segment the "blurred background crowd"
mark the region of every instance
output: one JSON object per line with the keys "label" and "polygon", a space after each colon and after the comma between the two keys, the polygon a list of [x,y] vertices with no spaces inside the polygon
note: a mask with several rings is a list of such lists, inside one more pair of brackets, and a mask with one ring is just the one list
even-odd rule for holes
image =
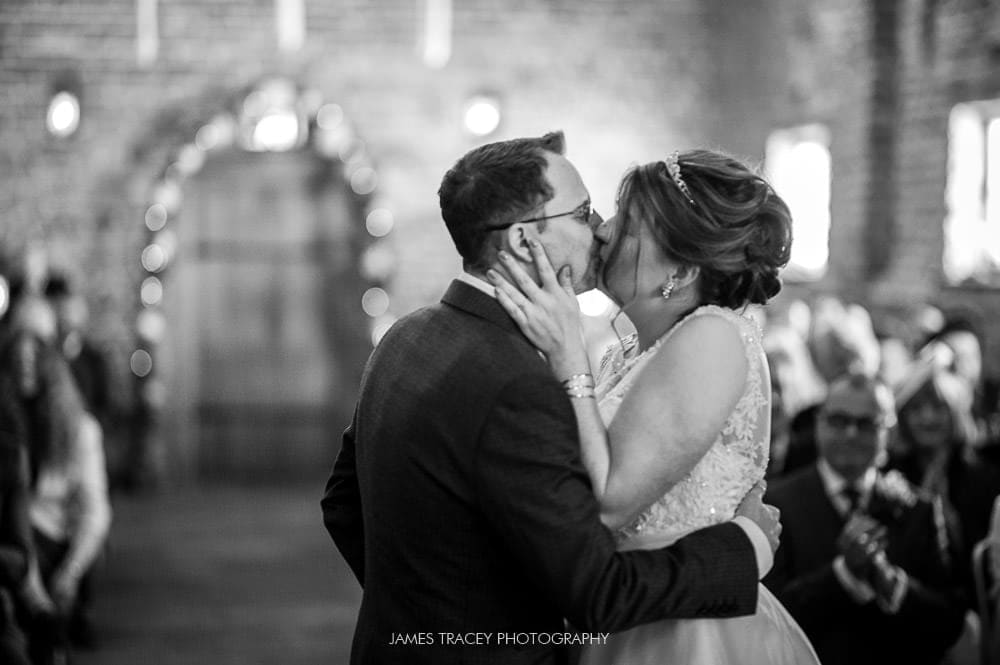
{"label": "blurred background crowd", "polygon": [[[990,0],[624,0],[525,0],[514,3],[465,0],[2,0],[0,8],[0,598],[3,662],[52,662],[79,653],[134,617],[100,615],[101,602],[119,593],[117,580],[146,583],[130,566],[173,570],[138,540],[171,512],[136,507],[139,496],[178,497],[195,487],[280,485],[315,522],[317,559],[282,560],[281,569],[335,569],[314,507],[352,407],[364,359],[397,317],[438,299],[460,266],[436,207],[438,181],[458,156],[479,143],[560,129],[601,214],[612,214],[617,182],[627,167],[696,145],[719,148],[759,165],[793,211],[795,239],[782,293],[760,314],[771,368],[773,406],[769,496],[786,514],[784,547],[769,583],[808,632],[825,662],[998,662],[995,501],[1000,486],[1000,3]],[[614,341],[611,304],[593,291],[580,297],[594,356]],[[197,543],[197,556],[232,572],[228,543],[206,546],[170,533],[168,547]],[[287,645],[297,640],[246,622],[235,652],[249,653],[254,639]],[[347,642],[354,614],[348,610],[336,622],[310,624]],[[131,662],[105,642],[96,662]],[[150,601],[135,620],[154,633]],[[224,519],[196,509],[177,521]],[[295,661],[288,646],[283,662],[330,662],[308,654]],[[259,567],[266,550],[249,548]]]}
{"label": "blurred background crowd", "polygon": [[782,510],[783,534],[775,568],[765,580],[806,630],[824,663],[891,662],[994,662],[1000,653],[996,642],[998,538],[1000,534],[1000,409],[996,382],[984,374],[981,338],[969,320],[945,317],[935,306],[915,307],[913,319],[880,327],[864,307],[824,295],[811,303],[792,302],[784,320],[767,320],[765,346],[772,374],[772,420],[768,499]]}
{"label": "blurred background crowd", "polygon": [[0,472],[0,549],[3,585],[0,589],[0,608],[3,612],[0,655],[5,663],[39,663],[64,662],[71,641],[81,647],[94,646],[93,628],[88,613],[91,589],[91,569],[104,548],[111,521],[104,433],[113,433],[119,413],[110,403],[109,374],[103,350],[86,337],[87,304],[61,276],[48,275],[42,293],[28,293],[26,283],[15,278],[9,295],[12,308],[0,322]]}

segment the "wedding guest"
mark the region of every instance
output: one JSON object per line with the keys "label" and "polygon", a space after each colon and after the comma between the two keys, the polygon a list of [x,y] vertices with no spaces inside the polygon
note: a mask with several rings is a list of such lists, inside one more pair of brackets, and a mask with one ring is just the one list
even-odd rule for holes
{"label": "wedding guest", "polygon": [[844,304],[832,296],[823,296],[814,306],[814,314],[808,343],[813,361],[820,374],[827,383],[847,373],[859,373],[872,376],[877,374],[880,364],[880,348],[869,312],[862,306],[855,304]]}
{"label": "wedding guest", "polygon": [[[9,373],[0,372],[0,663],[12,665],[28,665],[27,642],[16,617],[14,601],[26,578],[31,541],[31,534],[28,513],[28,467],[23,432],[15,407],[14,385]],[[3,355],[4,340],[0,330],[0,356]]]}
{"label": "wedding guest", "polygon": [[796,413],[790,420],[788,427],[789,431],[789,451],[784,467],[784,475],[788,475],[797,470],[810,467],[815,464],[817,457],[817,446],[815,438],[815,427],[817,414],[821,407],[821,402],[809,406]]}
{"label": "wedding guest", "polygon": [[769,322],[763,336],[762,343],[768,360],[772,382],[779,386],[788,413],[793,416],[806,408],[820,402],[825,398],[827,387],[814,362],[805,339],[793,325]]}
{"label": "wedding guest", "polygon": [[801,625],[825,665],[872,665],[890,662],[935,665],[958,638],[963,626],[964,604],[953,590],[955,579],[949,561],[946,532],[929,500],[920,497],[901,474],[882,474],[877,467],[885,455],[888,433],[894,419],[893,396],[885,385],[868,376],[855,374],[833,381],[828,397],[817,413],[816,434],[819,456],[817,463],[774,484],[766,499],[781,510],[783,530],[774,568],[765,581]]}
{"label": "wedding guest", "polygon": [[1000,382],[985,372],[981,338],[971,323],[963,320],[952,320],[931,339],[944,345],[954,354],[950,368],[957,375],[967,380],[972,388],[973,396],[973,405],[972,410],[977,430],[977,444],[983,448],[984,459],[988,458],[990,463],[1000,467]]}
{"label": "wedding guest", "polygon": [[983,632],[989,641],[985,646],[985,651],[988,656],[987,662],[991,663],[1000,662],[1000,495],[995,501],[993,506],[989,536],[990,546],[988,552],[989,577],[993,583],[988,591],[989,596],[987,601],[992,607],[992,624],[989,630]]}
{"label": "wedding guest", "polygon": [[[816,301],[809,336],[807,342],[811,361],[824,385],[835,379],[848,373],[875,376],[880,365],[880,350],[869,313],[858,304],[845,305],[835,297],[827,296]],[[820,398],[813,401],[794,412],[789,427],[789,451],[783,472],[787,474],[799,468],[811,467],[816,462],[817,444],[815,437],[817,417],[826,394],[825,390]]]}
{"label": "wedding guest", "polygon": [[72,288],[69,279],[60,273],[49,275],[44,294],[56,314],[58,339],[57,344],[67,361],[87,409],[98,421],[106,436],[112,423],[114,414],[109,365],[105,352],[87,333],[89,310],[86,300]]}
{"label": "wedding guest", "polygon": [[773,380],[772,375],[771,388],[771,420],[770,443],[768,463],[766,478],[770,480],[780,477],[787,472],[786,465],[789,456],[790,438],[790,418],[784,400],[780,384]]}
{"label": "wedding guest", "polygon": [[896,335],[884,335],[879,337],[880,355],[881,360],[877,376],[891,388],[897,386],[902,383],[910,372],[914,361],[913,353],[903,337]]}
{"label": "wedding guest", "polygon": [[1000,491],[1000,470],[982,460],[978,448],[973,445],[977,432],[973,411],[973,391],[968,382],[952,372],[941,362],[927,355],[897,391],[899,429],[890,460],[890,467],[899,470],[927,497],[941,502],[953,545],[959,573],[967,589],[971,590],[972,579],[970,559],[973,546],[987,534],[993,501]]}
{"label": "wedding guest", "polygon": [[772,392],[772,441],[768,472],[768,479],[777,478],[814,463],[816,458],[815,445],[812,435],[812,415],[816,404],[822,400],[826,392],[826,384],[816,369],[805,341],[793,327],[788,325],[771,325],[766,331],[763,342],[771,374]]}
{"label": "wedding guest", "polygon": [[52,646],[64,648],[69,621],[78,621],[87,608],[88,596],[86,576],[103,545],[110,525],[110,511],[101,430],[95,419],[87,413],[64,359],[49,343],[52,326],[43,303],[31,302],[20,305],[16,313],[18,330],[12,361],[17,380],[19,403],[26,421],[31,488],[30,511],[34,549],[22,598],[27,613],[35,619],[32,625],[33,649],[48,650]]}

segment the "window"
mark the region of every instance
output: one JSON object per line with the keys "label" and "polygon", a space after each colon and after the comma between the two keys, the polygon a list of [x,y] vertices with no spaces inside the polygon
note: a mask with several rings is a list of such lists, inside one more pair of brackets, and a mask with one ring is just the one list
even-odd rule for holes
{"label": "window", "polygon": [[789,206],[793,221],[793,242],[790,262],[783,276],[790,281],[809,281],[821,278],[826,271],[829,257],[829,235],[831,219],[830,203],[831,191],[831,164],[829,131],[823,125],[811,124],[773,131],[767,140],[765,158],[767,175],[774,188]]}
{"label": "window", "polygon": [[949,126],[947,183],[945,192],[947,212],[944,222],[945,241],[943,263],[945,277],[950,284],[979,284],[1000,286],[1000,100],[958,104],[951,112]]}

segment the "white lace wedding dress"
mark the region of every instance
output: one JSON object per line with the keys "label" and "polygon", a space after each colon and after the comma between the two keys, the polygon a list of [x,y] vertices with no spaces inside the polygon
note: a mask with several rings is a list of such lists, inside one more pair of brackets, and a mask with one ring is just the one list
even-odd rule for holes
{"label": "white lace wedding dress", "polygon": [[[743,496],[764,476],[768,458],[769,420],[769,389],[758,324],[729,309],[706,305],[694,311],[646,351],[636,355],[634,337],[626,338],[624,347],[615,347],[606,355],[598,375],[597,392],[603,422],[610,423],[624,397],[645,365],[680,326],[698,316],[720,316],[736,326],[743,342],[749,367],[743,395],[709,450],[686,477],[618,533],[619,550],[660,548],[698,529],[730,520]],[[728,619],[689,619],[660,621],[611,635],[606,645],[587,647],[580,665],[806,665],[818,663],[814,650],[796,622],[764,585],[759,586],[757,612],[751,616]]]}

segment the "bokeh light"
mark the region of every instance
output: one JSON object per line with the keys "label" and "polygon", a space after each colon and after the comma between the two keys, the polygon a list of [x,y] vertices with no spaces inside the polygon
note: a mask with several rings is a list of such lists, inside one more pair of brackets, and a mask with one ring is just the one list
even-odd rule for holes
{"label": "bokeh light", "polygon": [[476,136],[485,136],[490,134],[498,128],[501,118],[499,102],[494,96],[479,95],[472,98],[467,102],[464,114],[464,124],[467,131]]}
{"label": "bokeh light", "polygon": [[130,361],[130,368],[134,375],[140,378],[147,377],[152,370],[152,357],[146,350],[138,349],[131,354]]}
{"label": "bokeh light", "polygon": [[340,147],[338,155],[345,164],[351,165],[361,163],[366,159],[367,153],[367,148],[364,141],[347,135]]}
{"label": "bokeh light", "polygon": [[389,296],[385,290],[377,287],[374,287],[367,290],[362,297],[362,308],[367,315],[376,318],[382,316],[388,311],[389,305]]}
{"label": "bokeh light", "polygon": [[49,133],[60,138],[65,138],[71,135],[77,130],[80,120],[80,107],[78,98],[70,92],[60,91],[52,97],[47,112],[46,123]]}
{"label": "bokeh light", "polygon": [[332,158],[341,158],[341,154],[345,149],[353,140],[353,135],[347,123],[342,122],[335,126],[315,132],[313,139],[317,149],[322,155]]}
{"label": "bokeh light", "polygon": [[159,245],[154,243],[144,248],[141,255],[141,262],[143,267],[149,272],[158,272],[164,268],[167,260],[167,256],[164,248]]}
{"label": "bokeh light", "polygon": [[168,218],[168,214],[165,206],[160,203],[153,203],[147,210],[145,214],[145,226],[151,231],[155,232],[161,230],[165,225]]}
{"label": "bokeh light", "polygon": [[599,317],[606,316],[614,307],[614,303],[603,293],[595,289],[583,293],[577,296],[581,311],[584,315],[592,317]]}
{"label": "bokeh light", "polygon": [[291,150],[297,145],[299,138],[299,119],[293,111],[283,110],[269,113],[261,118],[254,129],[252,137],[251,147],[256,150],[262,150],[278,152]]}
{"label": "bokeh light", "polygon": [[7,280],[2,276],[0,276],[0,318],[3,317],[9,307],[9,285]]}
{"label": "bokeh light", "polygon": [[178,171],[184,176],[188,176],[197,173],[201,169],[204,164],[205,158],[205,152],[195,144],[187,144],[180,149],[175,164]]}
{"label": "bokeh light", "polygon": [[201,150],[206,152],[214,149],[230,145],[234,140],[236,131],[235,122],[232,116],[228,114],[219,114],[210,122],[199,129],[195,136],[194,144]]}
{"label": "bokeh light", "polygon": [[384,242],[373,244],[367,248],[361,258],[361,273],[367,279],[372,281],[383,282],[391,275],[394,269],[396,258],[394,251]]}
{"label": "bokeh light", "polygon": [[356,194],[365,195],[372,193],[377,188],[377,174],[373,168],[363,166],[356,169],[350,176],[350,184],[351,188]]}
{"label": "bokeh light", "polygon": [[322,106],[318,111],[316,115],[316,121],[317,125],[320,129],[329,131],[337,127],[343,122],[345,115],[343,109],[337,104],[333,103],[329,103]]}
{"label": "bokeh light", "polygon": [[372,327],[371,340],[373,346],[377,346],[385,335],[396,321],[395,317],[389,316],[384,316],[376,321]]}
{"label": "bokeh light", "polygon": [[136,327],[137,331],[142,338],[154,344],[161,342],[164,336],[166,329],[166,321],[162,311],[151,309],[144,309],[138,315],[136,321]]}
{"label": "bokeh light", "polygon": [[375,208],[366,216],[366,228],[369,234],[375,237],[382,237],[390,233],[394,225],[394,219],[391,211],[386,208]]}
{"label": "bokeh light", "polygon": [[175,255],[178,247],[178,235],[170,228],[159,231],[153,238],[153,243],[162,248],[165,256],[165,263],[170,263]]}
{"label": "bokeh light", "polygon": [[154,191],[153,200],[163,205],[168,214],[174,214],[180,206],[182,198],[182,191],[179,184],[169,180],[165,180],[158,185]]}
{"label": "bokeh light", "polygon": [[161,281],[156,277],[151,276],[143,280],[140,290],[140,297],[143,304],[150,307],[160,303],[163,295],[163,287]]}
{"label": "bokeh light", "polygon": [[202,150],[207,151],[216,147],[219,142],[219,136],[217,127],[210,123],[200,128],[195,135],[195,145]]}

